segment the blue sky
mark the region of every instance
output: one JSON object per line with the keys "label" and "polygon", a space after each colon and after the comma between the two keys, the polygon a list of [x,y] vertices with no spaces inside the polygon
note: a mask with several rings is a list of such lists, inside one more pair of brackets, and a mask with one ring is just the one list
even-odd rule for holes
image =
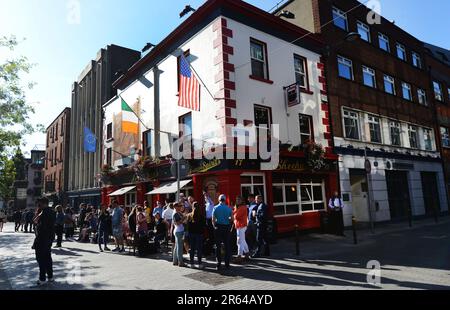
{"label": "blue sky", "polygon": [[[38,84],[28,94],[29,102],[36,102],[36,114],[32,119],[32,123],[41,123],[47,126],[62,110],[65,106],[70,106],[71,86],[90,59],[94,58],[100,48],[112,43],[140,50],[147,42],[158,43],[180,23],[179,13],[187,3],[195,7],[200,6],[205,0],[175,0],[165,1],[143,0],[0,0],[0,36],[13,34],[20,38],[26,38],[17,51],[21,54],[28,57],[31,62],[37,64],[28,78]],[[450,10],[450,0],[431,0],[425,2],[421,0],[381,0],[381,14],[389,20],[395,20],[396,24],[420,39],[450,49],[450,20],[447,15]],[[26,138],[27,144],[23,151],[28,151],[36,144],[45,144],[45,135],[37,134]],[[74,1],[80,4],[80,23],[67,22],[71,19],[69,8]],[[281,0],[248,0],[246,1],[266,10],[271,8]]]}

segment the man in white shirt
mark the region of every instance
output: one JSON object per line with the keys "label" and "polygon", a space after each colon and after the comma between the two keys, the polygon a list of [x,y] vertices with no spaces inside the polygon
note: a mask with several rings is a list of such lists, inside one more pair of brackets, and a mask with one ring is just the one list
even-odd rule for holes
{"label": "man in white shirt", "polygon": [[336,191],[333,196],[330,200],[328,206],[330,211],[332,227],[336,234],[337,235],[341,236],[345,236],[344,234],[343,213],[344,205],[340,194]]}

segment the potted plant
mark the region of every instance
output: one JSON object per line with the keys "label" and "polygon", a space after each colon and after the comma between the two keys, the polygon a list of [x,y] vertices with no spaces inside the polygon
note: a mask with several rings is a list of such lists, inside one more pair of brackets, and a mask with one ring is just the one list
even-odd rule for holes
{"label": "potted plant", "polygon": [[324,149],[322,145],[314,142],[315,141],[307,141],[304,145],[305,154],[307,162],[307,165],[314,171],[318,171],[324,169],[327,165],[325,158],[325,153]]}

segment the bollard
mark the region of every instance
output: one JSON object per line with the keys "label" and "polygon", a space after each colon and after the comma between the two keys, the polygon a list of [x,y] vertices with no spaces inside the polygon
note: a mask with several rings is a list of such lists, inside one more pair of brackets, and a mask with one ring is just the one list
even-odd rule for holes
{"label": "bollard", "polygon": [[299,226],[297,225],[295,225],[295,235],[296,251],[296,255],[299,256],[300,254],[299,236]]}
{"label": "bollard", "polygon": [[353,236],[355,246],[357,244],[358,244],[357,236],[356,223],[356,219],[353,215],[352,220],[352,224]]}

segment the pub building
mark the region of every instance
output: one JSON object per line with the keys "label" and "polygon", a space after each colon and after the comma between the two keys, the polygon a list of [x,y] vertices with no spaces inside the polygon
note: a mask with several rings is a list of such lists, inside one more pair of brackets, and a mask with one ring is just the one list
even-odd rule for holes
{"label": "pub building", "polygon": [[[102,203],[108,204],[114,196],[122,205],[142,204],[146,199],[153,207],[157,201],[174,200],[177,190],[176,163],[172,156],[171,146],[179,137],[190,138],[194,141],[191,152],[197,159],[180,160],[180,185],[185,195],[192,195],[198,202],[203,202],[202,193],[205,189],[216,202],[219,194],[226,194],[228,204],[233,204],[236,197],[241,195],[245,198],[251,193],[263,195],[280,233],[292,231],[297,224],[302,230],[319,228],[321,215],[326,209],[328,200],[337,188],[337,156],[333,154],[328,101],[322,56],[323,42],[315,35],[306,35],[307,31],[242,1],[220,0],[208,0],[167,37],[113,83],[119,94],[104,104],[103,167],[98,177],[102,184]],[[181,54],[189,62],[192,73],[200,80],[199,106],[189,109],[179,105]],[[262,160],[253,157],[262,147],[255,147],[263,128],[269,128],[275,139],[270,146],[275,152],[279,143],[279,163],[270,170],[261,169]],[[205,143],[224,147],[229,154],[232,147],[234,156],[223,159],[205,159],[203,147]],[[130,126],[130,119],[137,127]]]}

